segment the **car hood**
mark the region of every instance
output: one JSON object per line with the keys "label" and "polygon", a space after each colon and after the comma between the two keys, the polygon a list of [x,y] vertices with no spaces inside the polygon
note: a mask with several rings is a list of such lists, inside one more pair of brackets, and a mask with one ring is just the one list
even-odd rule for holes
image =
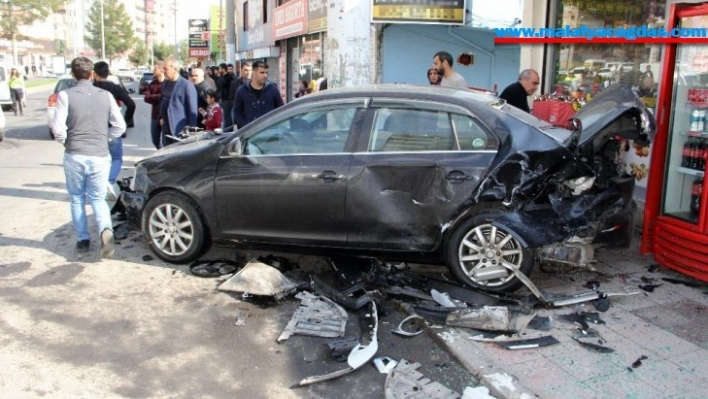
{"label": "car hood", "polygon": [[615,136],[620,136],[627,139],[636,141],[640,144],[648,146],[654,138],[656,131],[656,121],[652,113],[638,96],[629,86],[617,84],[608,87],[604,90],[578,112],[574,117],[581,121],[582,127],[580,138],[578,143],[581,150],[591,152],[601,149],[605,142]]}

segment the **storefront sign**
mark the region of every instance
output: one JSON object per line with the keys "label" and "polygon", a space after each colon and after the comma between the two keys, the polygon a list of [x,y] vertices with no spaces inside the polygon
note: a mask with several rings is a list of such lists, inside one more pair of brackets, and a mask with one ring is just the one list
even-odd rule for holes
{"label": "storefront sign", "polygon": [[212,5],[210,9],[211,25],[211,35],[210,48],[212,52],[221,52],[225,47],[226,25],[226,8],[218,5]]}
{"label": "storefront sign", "polygon": [[309,33],[325,30],[327,29],[327,0],[308,0],[308,31]]}
{"label": "storefront sign", "polygon": [[409,23],[413,22],[427,24],[464,24],[465,20],[466,0],[430,0],[408,1],[402,2],[399,0],[372,0],[372,22],[377,23]]}
{"label": "storefront sign", "polygon": [[308,18],[307,0],[294,0],[274,9],[273,24],[274,40],[278,40],[301,35],[307,32],[307,16]]}
{"label": "storefront sign", "polygon": [[209,47],[204,47],[206,48],[189,48],[189,57],[192,58],[208,58],[210,54]]}
{"label": "storefront sign", "polygon": [[262,2],[248,1],[237,0],[237,20],[235,25],[239,28],[237,35],[239,42],[238,49],[242,51],[253,49],[268,47],[274,44],[271,18],[268,18],[267,22],[263,24],[263,12],[271,13],[272,9],[271,7],[274,0],[267,0],[268,7],[266,11],[262,5]]}
{"label": "storefront sign", "polygon": [[270,47],[254,49],[243,51],[236,54],[240,60],[247,60],[263,58],[276,58],[280,56],[280,48],[276,46],[277,47]]}
{"label": "storefront sign", "polygon": [[189,44],[190,50],[193,48],[208,48],[208,42],[202,38],[202,32],[209,31],[209,19],[189,19]]}

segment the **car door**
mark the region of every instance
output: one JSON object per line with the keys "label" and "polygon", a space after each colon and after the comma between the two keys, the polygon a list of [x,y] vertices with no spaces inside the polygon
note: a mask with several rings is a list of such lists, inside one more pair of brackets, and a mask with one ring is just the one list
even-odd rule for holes
{"label": "car door", "polygon": [[221,231],[228,236],[259,242],[332,246],[346,245],[345,216],[345,195],[349,176],[350,148],[364,114],[365,98],[311,104],[307,103],[265,124],[260,124],[243,135],[243,156],[223,156],[218,163],[215,184],[215,206]]}
{"label": "car door", "polygon": [[499,140],[482,122],[465,108],[450,104],[407,100],[373,100],[367,114],[367,135],[352,158],[351,176],[347,190],[346,207],[349,246],[365,248],[422,251],[432,249],[439,239],[442,228],[471,201],[475,190],[497,153]]}

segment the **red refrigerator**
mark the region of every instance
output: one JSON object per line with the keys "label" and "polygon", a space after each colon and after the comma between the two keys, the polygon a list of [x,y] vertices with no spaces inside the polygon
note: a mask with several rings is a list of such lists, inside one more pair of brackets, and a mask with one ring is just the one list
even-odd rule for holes
{"label": "red refrigerator", "polygon": [[[658,129],[653,146],[645,210],[641,253],[653,253],[656,261],[662,265],[704,281],[708,281],[708,181],[705,177],[708,155],[708,44],[690,44],[679,43],[666,45],[663,55],[663,76],[656,116]],[[702,28],[708,26],[708,3],[694,4],[672,4],[666,28]]]}

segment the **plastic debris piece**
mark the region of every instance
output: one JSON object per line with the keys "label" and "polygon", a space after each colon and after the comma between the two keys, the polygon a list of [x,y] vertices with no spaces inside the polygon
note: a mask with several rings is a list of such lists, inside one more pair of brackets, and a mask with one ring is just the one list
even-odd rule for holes
{"label": "plastic debris piece", "polygon": [[245,326],[248,315],[247,311],[243,309],[238,309],[236,312],[235,321],[235,325],[238,326]]}
{"label": "plastic debris piece", "polygon": [[610,353],[614,352],[614,349],[604,346],[604,341],[598,336],[594,334],[590,334],[582,336],[573,336],[572,338],[579,343],[587,348],[592,349],[600,353]]}
{"label": "plastic debris piece", "polygon": [[695,288],[699,288],[706,285],[704,285],[688,281],[665,277],[663,277],[662,280],[673,284],[681,284],[690,287]]}
{"label": "plastic debris piece", "polygon": [[359,344],[359,339],[352,337],[347,338],[339,338],[328,340],[327,344],[331,351],[331,355],[333,359],[339,362],[343,362],[347,361],[348,355],[355,346]]}
{"label": "plastic debris piece", "polygon": [[142,261],[151,261],[155,259],[151,256],[149,255],[145,255],[142,257]]}
{"label": "plastic debris piece", "polygon": [[642,360],[644,360],[648,359],[648,357],[644,355],[641,355],[638,359],[633,362],[631,366],[634,370],[642,365]]}
{"label": "plastic debris piece", "polygon": [[590,280],[585,283],[584,287],[593,290],[597,290],[600,286],[600,282],[594,280]]}
{"label": "plastic debris piece", "polygon": [[495,399],[495,397],[490,395],[489,390],[486,386],[481,385],[476,387],[465,387],[461,399]]}
{"label": "plastic debris piece", "polygon": [[442,293],[434,289],[431,290],[431,295],[435,302],[436,302],[442,306],[448,308],[456,308],[465,307],[464,305],[455,303],[449,296],[447,293]]}
{"label": "plastic debris piece", "polygon": [[416,324],[417,323],[424,323],[424,319],[417,315],[410,315],[400,322],[400,324],[394,329],[390,331],[393,333],[398,334],[403,336],[410,337],[416,336],[422,333],[424,329],[420,328],[416,331],[412,331],[412,332],[404,330],[404,324],[411,322],[412,325],[414,320]]}
{"label": "plastic debris piece", "polygon": [[438,382],[429,380],[416,370],[421,366],[420,363],[410,363],[405,360],[401,360],[391,372],[387,376],[385,384],[385,399],[445,399],[460,398],[460,394],[444,386]]}
{"label": "plastic debris piece", "polygon": [[653,265],[648,266],[647,271],[651,273],[656,272],[657,268],[658,270],[658,265],[656,264],[651,264]]}
{"label": "plastic debris piece", "polygon": [[294,334],[332,338],[343,336],[346,328],[347,314],[345,310],[328,298],[321,296],[317,296],[305,291],[296,294],[296,298],[301,300],[300,306],[294,313],[286,327],[277,340],[279,343],[284,341]]}
{"label": "plastic debris piece", "polygon": [[242,293],[251,295],[270,296],[278,298],[282,298],[296,291],[298,286],[291,281],[278,270],[270,266],[258,261],[249,261],[241,270],[218,287],[218,291]]}
{"label": "plastic debris piece", "polygon": [[451,311],[446,317],[445,324],[449,326],[464,327],[492,331],[508,331],[517,332],[522,331],[535,315],[535,313],[529,313],[515,307],[493,306],[485,306],[481,308],[468,308]]}
{"label": "plastic debris piece", "polygon": [[380,373],[388,374],[390,372],[395,368],[398,362],[391,358],[386,356],[387,357],[380,357],[373,360],[374,364]]}
{"label": "plastic debris piece", "polygon": [[554,325],[552,316],[541,316],[535,315],[531,320],[527,326],[527,328],[539,331],[548,331],[552,330]]}
{"label": "plastic debris piece", "polygon": [[560,342],[552,336],[546,336],[528,339],[502,342],[498,342],[498,345],[510,350],[530,349],[554,345]]}
{"label": "plastic debris piece", "polygon": [[362,366],[372,359],[378,350],[377,332],[378,330],[378,315],[376,303],[372,301],[369,303],[368,312],[365,316],[368,320],[365,324],[370,328],[368,332],[362,327],[362,343],[355,346],[350,353],[347,360],[349,366],[348,368],[323,375],[308,377],[300,381],[296,386],[301,387],[317,383],[334,379],[350,373]]}

